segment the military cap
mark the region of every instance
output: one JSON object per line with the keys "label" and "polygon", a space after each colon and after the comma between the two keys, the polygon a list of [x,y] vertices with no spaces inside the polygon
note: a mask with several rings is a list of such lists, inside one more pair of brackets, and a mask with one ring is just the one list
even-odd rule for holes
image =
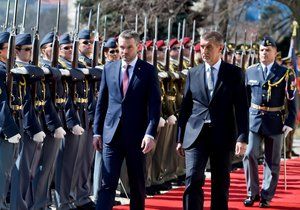
{"label": "military cap", "polygon": [[66,34],[61,35],[59,39],[59,45],[65,44],[69,44],[73,42],[72,41],[70,35],[68,33],[64,33]]}
{"label": "military cap", "polygon": [[90,39],[91,35],[91,34],[90,30],[86,29],[82,29],[84,30],[79,31],[78,36],[79,39]]}
{"label": "military cap", "polygon": [[183,44],[183,46],[185,46],[190,43],[191,39],[190,37],[184,37],[182,42]]}
{"label": "military cap", "polygon": [[117,47],[117,43],[115,38],[112,37],[108,39],[105,43],[104,47],[107,48],[116,48]]}
{"label": "military cap", "polygon": [[200,43],[197,43],[194,48],[195,52],[200,52]]}
{"label": "military cap", "polygon": [[143,48],[143,45],[141,41],[138,45],[138,52],[141,52]]}
{"label": "military cap", "polygon": [[260,41],[260,45],[265,46],[269,46],[276,47],[276,43],[274,39],[273,38],[269,36],[265,36],[261,42]]}
{"label": "military cap", "polygon": [[151,40],[147,40],[146,43],[146,47],[148,48],[152,46],[153,46],[153,41]]}
{"label": "military cap", "polygon": [[0,44],[7,43],[9,39],[10,35],[10,33],[8,32],[0,32]]}
{"label": "military cap", "polygon": [[165,46],[165,44],[164,40],[158,40],[156,44],[158,49],[159,49],[164,46]]}
{"label": "military cap", "polygon": [[32,44],[31,35],[28,33],[23,33],[25,34],[20,34],[16,35],[16,39],[15,44],[16,46],[25,45],[30,45]]}
{"label": "military cap", "polygon": [[54,33],[52,32],[50,32],[46,34],[41,41],[40,46],[40,47],[44,47],[42,46],[49,43],[52,43],[54,38]]}
{"label": "military cap", "polygon": [[171,49],[174,45],[179,44],[178,40],[175,38],[174,38],[170,40],[169,45]]}

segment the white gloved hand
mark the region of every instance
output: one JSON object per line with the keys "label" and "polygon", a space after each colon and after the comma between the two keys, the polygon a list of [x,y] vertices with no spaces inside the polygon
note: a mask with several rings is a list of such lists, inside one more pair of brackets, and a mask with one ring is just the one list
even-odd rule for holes
{"label": "white gloved hand", "polygon": [[61,127],[60,127],[56,129],[55,128],[54,137],[54,138],[61,139],[63,139],[66,134],[65,130]]}
{"label": "white gloved hand", "polygon": [[19,143],[20,138],[21,140],[21,136],[19,133],[7,139],[9,143],[15,143],[13,144]]}
{"label": "white gloved hand", "polygon": [[25,67],[17,67],[19,68],[15,68],[11,69],[11,72],[15,74],[28,74],[28,72]]}
{"label": "white gloved hand", "polygon": [[83,74],[88,75],[89,75],[89,69],[87,68],[78,68],[79,70],[83,72]]}
{"label": "white gloved hand", "polygon": [[40,68],[43,70],[44,74],[50,74],[51,73],[49,69],[46,67],[44,66]]}
{"label": "white gloved hand", "polygon": [[185,69],[181,71],[182,74],[187,75],[188,73],[188,69]]}
{"label": "white gloved hand", "polygon": [[82,135],[84,131],[84,129],[80,126],[78,124],[76,125],[72,128],[72,133],[75,135]]}
{"label": "white gloved hand", "polygon": [[158,123],[158,128],[164,127],[166,122],[166,120],[161,117],[160,116],[159,125]]}
{"label": "white gloved hand", "polygon": [[70,71],[65,69],[59,69],[62,75],[65,76],[70,76]]}
{"label": "white gloved hand", "polygon": [[289,132],[290,132],[294,129],[288,126],[284,125],[282,130],[284,134],[285,139],[286,138]]}
{"label": "white gloved hand", "polygon": [[35,134],[34,133],[33,139],[34,141],[39,143],[44,141],[44,139],[46,136],[46,134],[42,131],[39,132]]}
{"label": "white gloved hand", "polygon": [[168,77],[168,73],[163,71],[164,72],[159,72],[158,75],[160,78],[167,78]]}
{"label": "white gloved hand", "polygon": [[177,119],[174,115],[172,115],[168,117],[166,121],[168,125],[174,125],[176,123]]}

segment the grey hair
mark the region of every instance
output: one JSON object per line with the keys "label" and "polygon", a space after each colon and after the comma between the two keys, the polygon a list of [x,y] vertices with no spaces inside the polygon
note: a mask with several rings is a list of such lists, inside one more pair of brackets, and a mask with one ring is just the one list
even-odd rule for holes
{"label": "grey hair", "polygon": [[140,42],[139,34],[133,30],[125,30],[118,36],[125,39],[131,39],[133,38],[137,44]]}
{"label": "grey hair", "polygon": [[207,31],[209,32],[204,32],[206,33],[202,34],[201,39],[205,40],[210,41],[210,40],[217,43],[221,45],[224,45],[224,41],[223,37],[219,32],[215,31]]}

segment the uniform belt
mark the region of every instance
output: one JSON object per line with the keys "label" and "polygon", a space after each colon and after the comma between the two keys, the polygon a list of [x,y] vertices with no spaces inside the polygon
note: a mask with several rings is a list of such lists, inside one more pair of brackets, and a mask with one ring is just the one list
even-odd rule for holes
{"label": "uniform belt", "polygon": [[285,106],[275,107],[270,107],[262,106],[252,103],[251,102],[251,107],[258,110],[273,112],[281,111],[285,109]]}
{"label": "uniform belt", "polygon": [[45,105],[45,101],[41,100],[43,101],[37,100],[39,101],[35,101],[35,106],[44,106]]}
{"label": "uniform belt", "polygon": [[174,96],[166,96],[168,100],[175,101],[176,99],[176,97]]}
{"label": "uniform belt", "polygon": [[22,110],[23,106],[21,105],[11,105],[12,110],[17,111]]}
{"label": "uniform belt", "polygon": [[88,99],[86,98],[75,98],[75,102],[78,103],[87,103],[88,101]]}
{"label": "uniform belt", "polygon": [[54,101],[58,104],[61,104],[66,102],[66,99],[64,98],[58,98]]}

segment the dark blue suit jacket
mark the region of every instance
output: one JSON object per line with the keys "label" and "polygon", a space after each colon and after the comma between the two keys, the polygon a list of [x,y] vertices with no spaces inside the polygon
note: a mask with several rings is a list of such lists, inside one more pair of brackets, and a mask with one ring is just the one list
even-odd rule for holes
{"label": "dark blue suit jacket", "polygon": [[112,140],[119,125],[121,123],[120,127],[123,138],[131,143],[139,146],[145,134],[148,134],[155,137],[160,115],[160,108],[161,104],[159,84],[156,70],[153,66],[144,61],[138,59],[134,68],[132,77],[130,81],[126,95],[123,98],[120,83],[121,60],[110,63],[104,66],[101,81],[99,94],[97,102],[94,123],[94,134],[101,135],[103,139],[103,143],[109,144]]}
{"label": "dark blue suit jacket", "polygon": [[[266,112],[251,108],[249,110],[250,130],[256,133],[261,132],[266,135],[274,135],[282,133],[282,129],[284,124],[288,126],[293,128],[295,123],[296,113],[296,103],[295,99],[291,100],[286,100],[286,85],[288,86],[287,88],[289,96],[292,98],[293,90],[291,90],[292,84],[295,78],[293,76],[289,77],[287,81],[283,78],[287,72],[287,68],[279,65],[275,62],[266,78],[264,78],[261,64],[256,64],[249,67],[246,72],[246,84],[248,89],[249,97],[249,101],[257,105],[269,107],[277,107],[284,106],[286,101],[286,106],[289,114],[285,117],[285,111],[271,112]],[[267,100],[268,92],[269,87],[268,82],[272,84],[280,81],[281,78],[283,80],[278,84],[271,88],[271,95],[269,101]]]}
{"label": "dark blue suit jacket", "polygon": [[217,80],[211,101],[209,98],[205,81],[205,65],[202,64],[192,69],[188,72],[185,91],[179,117],[179,121],[178,142],[182,142],[182,148],[188,148],[195,142],[201,131],[206,118],[209,113],[213,127],[213,144],[217,147],[221,147],[232,150],[237,140],[247,142],[248,136],[248,111],[246,89],[244,85],[244,74],[240,68],[222,61],[219,71]]}

